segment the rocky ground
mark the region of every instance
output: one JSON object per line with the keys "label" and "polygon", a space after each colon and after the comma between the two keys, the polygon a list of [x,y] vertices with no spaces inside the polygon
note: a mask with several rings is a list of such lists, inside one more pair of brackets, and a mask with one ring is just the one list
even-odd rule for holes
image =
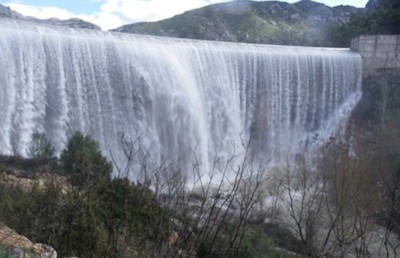
{"label": "rocky ground", "polygon": [[24,258],[32,258],[36,257],[45,258],[57,258],[57,252],[51,246],[44,244],[34,243],[27,238],[19,234],[2,223],[0,221],[0,250],[4,253],[8,254],[8,257]]}

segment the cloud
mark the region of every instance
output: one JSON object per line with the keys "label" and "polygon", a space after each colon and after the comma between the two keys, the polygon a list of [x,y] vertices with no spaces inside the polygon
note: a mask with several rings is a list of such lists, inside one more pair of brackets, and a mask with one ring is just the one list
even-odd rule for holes
{"label": "cloud", "polygon": [[60,19],[65,19],[69,18],[73,14],[66,10],[55,7],[36,7],[27,5],[10,3],[12,4],[5,4],[15,11],[16,11],[26,16],[30,16],[43,19],[54,17],[56,17]]}
{"label": "cloud", "polygon": [[104,12],[98,12],[91,14],[77,13],[73,13],[67,10],[56,7],[41,7],[19,4],[10,3],[5,5],[18,12],[26,16],[30,16],[41,19],[55,18],[62,19],[79,18],[92,23],[99,25],[104,30],[115,28],[121,26],[125,22],[118,15],[114,15],[110,13]]}
{"label": "cloud", "polygon": [[90,14],[86,14],[84,9],[81,13],[73,13],[67,10],[56,7],[41,7],[33,6],[10,2],[5,4],[5,5],[18,12],[26,16],[30,16],[42,19],[46,19],[55,17],[61,19],[67,19],[75,17],[94,23],[100,26],[103,30],[107,30],[116,28],[126,24],[144,21],[155,21],[171,17],[189,10],[199,8],[214,3],[227,1],[229,0],[85,0],[90,1],[98,2],[100,6],[99,10]]}
{"label": "cloud", "polygon": [[223,2],[223,0],[211,0],[207,1],[203,0],[153,0],[149,1],[145,0],[107,0],[103,7],[108,7],[109,2],[118,2],[120,3],[118,11],[123,17],[129,19],[133,21],[153,21],[167,18],[177,14],[179,14],[189,10],[199,8],[206,5],[219,2]]}

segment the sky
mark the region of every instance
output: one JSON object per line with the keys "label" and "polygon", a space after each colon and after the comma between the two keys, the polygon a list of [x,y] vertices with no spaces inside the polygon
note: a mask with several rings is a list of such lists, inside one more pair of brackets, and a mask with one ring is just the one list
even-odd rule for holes
{"label": "sky", "polygon": [[[226,2],[230,0],[0,0],[0,4],[8,6],[12,9],[24,15],[44,19],[55,17],[61,19],[67,19],[75,17],[97,24],[104,30],[114,29],[123,25],[143,21],[155,21],[171,17],[189,10],[220,2]],[[346,5],[350,5],[358,7],[365,7],[368,0],[313,0],[317,2],[323,3],[329,6]],[[293,3],[299,0],[286,0],[286,2]]]}

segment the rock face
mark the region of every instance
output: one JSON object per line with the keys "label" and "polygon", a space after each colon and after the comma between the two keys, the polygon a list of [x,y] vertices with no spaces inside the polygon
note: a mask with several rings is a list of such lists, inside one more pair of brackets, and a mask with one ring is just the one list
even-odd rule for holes
{"label": "rock face", "polygon": [[366,6],[367,11],[370,12],[375,10],[379,7],[381,3],[380,2],[382,1],[378,0],[369,0]]}
{"label": "rock face", "polygon": [[39,190],[45,189],[49,184],[55,185],[61,189],[61,192],[65,194],[70,191],[71,187],[66,178],[55,174],[45,173],[41,173],[33,174],[28,177],[20,172],[15,170],[8,169],[6,174],[0,170],[0,182],[8,185],[16,187],[26,192],[31,191],[35,186]]}
{"label": "rock face", "polygon": [[57,258],[57,252],[50,246],[42,244],[34,243],[27,238],[17,233],[0,222],[0,247],[7,250],[16,257],[31,257],[28,255],[33,253],[40,255],[40,258]]}
{"label": "rock face", "polygon": [[351,16],[356,13],[363,12],[363,9],[347,6],[339,6],[332,8],[325,5],[308,0],[303,0],[294,4],[289,4],[285,2],[271,1],[258,2],[248,1],[235,1],[211,5],[206,7],[190,11],[172,18],[156,22],[139,23],[128,25],[115,29],[114,31],[162,36],[239,42],[258,43],[324,46],[329,44],[327,37],[330,28],[349,22]]}
{"label": "rock face", "polygon": [[46,19],[43,20],[32,17],[27,17],[20,14],[19,13],[12,10],[8,7],[4,6],[0,4],[0,18],[7,18],[27,21],[46,25],[61,26],[73,28],[78,28],[89,29],[98,30],[102,29],[100,27],[96,25],[77,18],[74,18],[66,20],[61,20],[56,18]]}

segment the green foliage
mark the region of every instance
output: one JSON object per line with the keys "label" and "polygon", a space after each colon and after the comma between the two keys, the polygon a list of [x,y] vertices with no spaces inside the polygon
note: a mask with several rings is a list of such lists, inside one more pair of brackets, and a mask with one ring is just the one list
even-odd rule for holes
{"label": "green foliage", "polygon": [[1,187],[2,191],[2,197],[0,201],[1,213],[0,212],[1,219],[9,226],[30,239],[34,242],[47,243],[54,247],[60,255],[75,255],[81,257],[100,257],[98,251],[101,241],[101,234],[96,221],[93,219],[96,215],[94,211],[90,210],[86,202],[82,202],[82,196],[79,196],[77,192],[72,192],[68,194],[62,194],[59,188],[55,185],[49,184],[46,188],[41,190],[35,188],[28,192],[24,192],[9,186],[4,185]]}
{"label": "green foliage", "polygon": [[384,0],[372,1],[370,0],[367,4],[367,6],[366,6],[368,10],[372,10],[370,9],[377,6],[371,6],[372,4],[377,2],[379,8],[380,7],[385,7],[400,8],[400,2],[397,0]]}
{"label": "green foliage", "polygon": [[[205,237],[198,243],[197,252],[198,257],[217,258],[228,257],[251,258],[266,258],[291,257],[285,252],[277,249],[273,241],[266,233],[263,229],[262,225],[244,227],[237,236],[236,231],[239,225],[240,221],[236,220],[232,221],[226,221],[220,232],[214,240],[213,237]],[[234,238],[236,234],[237,238]]]}
{"label": "green foliage", "polygon": [[5,250],[0,248],[0,258],[14,258]]}
{"label": "green foliage", "polygon": [[360,101],[362,105],[367,107],[361,110],[357,107],[354,113],[356,119],[381,127],[383,123],[387,123],[400,129],[400,121],[399,117],[400,103],[400,96],[399,83],[400,75],[394,71],[388,70],[382,70],[376,75],[365,79],[363,83],[364,98]]}
{"label": "green foliage", "polygon": [[0,169],[2,168],[6,168],[6,167],[24,171],[28,174],[31,172],[52,172],[53,170],[57,165],[57,158],[54,157],[50,159],[44,158],[37,159],[35,158],[25,158],[18,155],[14,156],[0,155]]}
{"label": "green foliage", "polygon": [[134,185],[126,179],[115,179],[107,182],[101,181],[94,188],[86,189],[74,189],[67,193],[62,193],[59,187],[54,184],[50,184],[44,189],[35,188],[28,192],[24,192],[11,186],[0,185],[0,220],[10,227],[35,242],[46,243],[54,247],[61,256],[94,257],[126,257],[127,249],[143,250],[151,243],[158,243],[164,241],[168,232],[169,219],[164,211],[155,199],[154,194],[148,189],[140,185]]}
{"label": "green foliage", "polygon": [[117,178],[97,186],[93,196],[92,209],[97,210],[99,220],[106,233],[108,246],[104,253],[111,257],[122,257],[124,253],[128,251],[124,248],[130,245],[137,250],[144,249],[149,242],[156,243],[164,240],[168,231],[169,220],[164,211],[156,200],[154,194],[147,188],[140,185],[135,185],[125,178]]}
{"label": "green foliage", "polygon": [[332,45],[340,47],[350,47],[351,39],[360,35],[373,34],[400,34],[400,7],[386,4],[381,6],[373,12],[369,13],[354,14],[352,17],[350,22],[341,26],[333,28],[331,32],[331,37]]}
{"label": "green foliage", "polygon": [[365,26],[364,25],[368,19],[366,15],[362,14],[358,15],[354,15],[349,23],[345,24],[341,26],[335,27],[331,30],[330,34],[331,42],[332,45],[338,47],[350,47],[351,41],[354,37],[356,37],[360,35],[370,34],[370,33],[369,29]]}
{"label": "green foliage", "polygon": [[374,160],[373,163],[376,167],[377,178],[381,178],[380,188],[381,192],[376,196],[382,196],[382,206],[377,217],[378,223],[388,229],[398,233],[400,232],[400,199],[398,193],[400,189],[400,89],[399,87],[400,75],[396,69],[382,69],[375,75],[364,79],[363,84],[363,97],[358,106],[353,113],[353,117],[358,127],[361,128],[366,146],[363,155],[367,154],[369,159]]}
{"label": "green foliage", "polygon": [[[46,243],[54,247],[61,256],[96,257],[132,257],[132,253],[145,249],[151,243],[159,243],[165,240],[168,233],[169,219],[162,207],[160,206],[151,190],[139,184],[135,185],[125,178],[118,178],[111,180],[111,164],[101,155],[97,143],[89,137],[76,132],[68,143],[67,147],[61,155],[61,166],[63,174],[67,176],[72,184],[80,187],[74,187],[67,191],[57,182],[51,182],[44,186],[37,186],[30,190],[24,190],[8,185],[0,185],[0,220],[23,235],[35,242]],[[18,164],[18,159],[13,161]]]}
{"label": "green foliage", "polygon": [[257,1],[236,1],[242,3],[224,3],[208,6],[195,10],[190,11],[174,17],[156,22],[151,22],[137,23],[124,26],[120,30],[124,32],[186,38],[240,42],[270,44],[293,45],[324,46],[329,45],[327,31],[332,26],[339,24],[341,19],[349,13],[358,12],[356,8],[349,7],[345,10],[333,9],[327,11],[333,19],[328,20],[321,14],[321,10],[326,11],[325,7],[321,4],[313,2],[302,1],[293,5],[282,2]]}
{"label": "green foliage", "polygon": [[112,171],[112,164],[104,157],[103,157],[99,149],[98,143],[89,136],[84,136],[79,132],[75,132],[68,142],[67,147],[62,153],[60,159],[60,164],[62,172],[70,179],[72,184],[80,187],[96,182],[110,179]]}
{"label": "green foliage", "polygon": [[55,149],[51,144],[44,134],[38,133],[34,133],[32,136],[32,140],[28,150],[28,155],[30,158],[39,159],[50,159],[54,157],[55,153]]}
{"label": "green foliage", "polygon": [[257,257],[261,258],[265,257],[266,258],[281,257],[281,252],[276,250],[273,242],[265,233],[261,228],[251,229],[246,231],[243,238],[242,243],[242,252],[241,250],[242,256],[240,257],[252,257],[257,258]]}
{"label": "green foliage", "polygon": [[[35,242],[46,243],[55,248],[60,256],[75,256],[83,258],[106,257],[110,258],[133,257],[173,257],[181,249],[190,252],[195,245],[199,257],[286,257],[286,253],[275,248],[273,242],[262,228],[244,226],[237,218],[230,218],[217,223],[219,230],[212,227],[209,231],[198,228],[192,223],[175,230],[179,231],[179,240],[176,246],[167,246],[166,241],[170,235],[172,224],[167,210],[160,205],[154,193],[144,185],[132,183],[126,178],[111,178],[111,164],[101,155],[97,143],[89,137],[76,132],[61,155],[60,164],[63,173],[75,187],[66,187],[55,181],[39,187],[39,185],[30,190],[23,190],[11,185],[0,184],[0,220],[13,229]],[[185,213],[186,218],[184,223],[195,220],[190,213]],[[189,240],[185,242],[185,233]],[[184,247],[188,242],[190,247]]]}

